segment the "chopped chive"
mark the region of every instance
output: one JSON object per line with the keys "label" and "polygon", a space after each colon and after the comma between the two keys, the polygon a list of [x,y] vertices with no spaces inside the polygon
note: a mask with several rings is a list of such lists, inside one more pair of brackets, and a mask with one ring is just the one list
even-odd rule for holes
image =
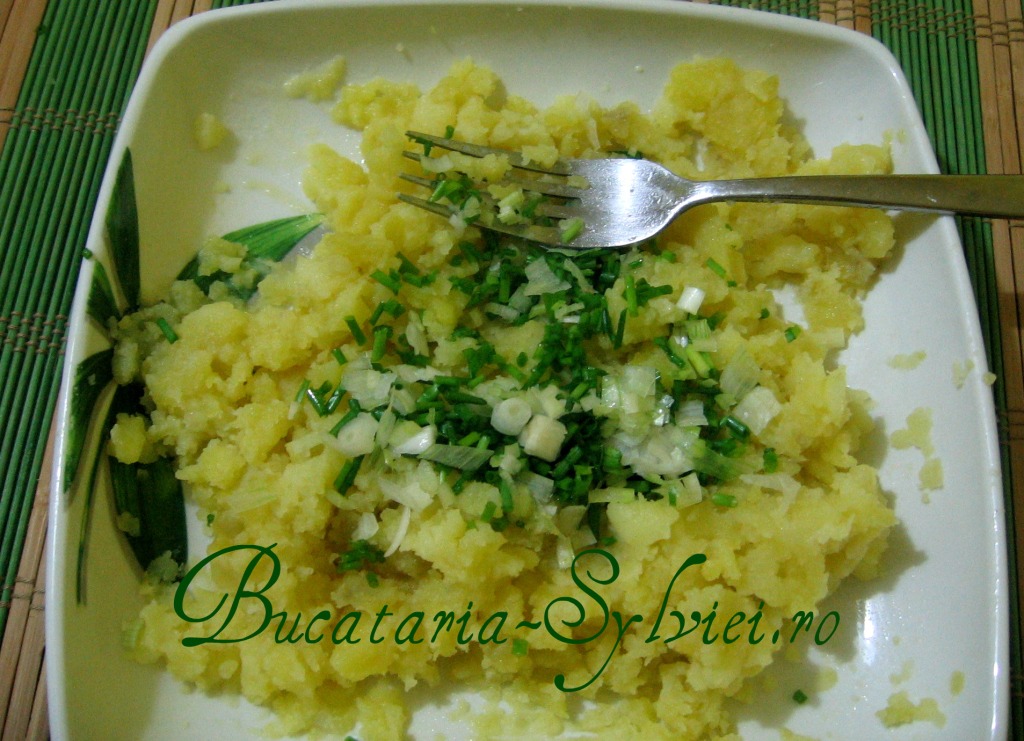
{"label": "chopped chive", "polygon": [[366,580],[368,585],[372,588],[377,588],[380,583],[378,576],[372,572],[366,572]]}
{"label": "chopped chive", "polygon": [[361,345],[365,344],[367,337],[360,327],[353,315],[348,315],[344,320],[357,344]]}
{"label": "chopped chive", "polygon": [[765,473],[774,473],[778,467],[778,455],[774,448],[769,447],[764,449],[762,457],[763,457],[763,469]]}
{"label": "chopped chive", "polygon": [[385,560],[383,551],[366,540],[354,540],[346,552],[339,554],[337,569],[339,573],[346,571],[364,569],[368,563],[381,563]]}
{"label": "chopped chive", "polygon": [[710,329],[715,330],[725,319],[725,312],[720,311],[707,318],[707,322]]}
{"label": "chopped chive", "polygon": [[160,317],[154,321],[170,344],[175,343],[179,338],[173,329],[164,318]]}
{"label": "chopped chive", "polygon": [[633,275],[627,275],[625,281],[625,292],[624,296],[627,304],[627,310],[630,316],[637,316],[638,312],[638,305],[636,285]]}
{"label": "chopped chive", "polygon": [[582,218],[575,217],[566,221],[560,235],[561,241],[567,243],[579,236],[584,227],[584,222]]}
{"label": "chopped chive", "polygon": [[704,265],[707,267],[720,277],[726,280],[727,276],[725,268],[712,258],[708,258]]}
{"label": "chopped chive", "polygon": [[670,344],[668,338],[660,337],[654,339],[653,343],[662,350],[673,364],[681,368],[686,368],[690,365],[685,358],[676,353]]}
{"label": "chopped chive", "polygon": [[716,505],[724,507],[736,507],[738,503],[736,498],[734,495],[719,493],[714,493],[711,498],[712,502]]}
{"label": "chopped chive", "polygon": [[390,337],[392,330],[391,326],[383,326],[374,329],[374,341],[371,353],[371,362],[379,362],[383,357],[386,351],[387,342]]}
{"label": "chopped chive", "polygon": [[480,520],[486,523],[490,523],[498,506],[492,501],[488,501],[485,506],[480,516]]}
{"label": "chopped chive", "polygon": [[337,436],[341,429],[357,417],[362,410],[359,404],[355,399],[351,399],[349,403],[349,410],[330,431],[331,436]]}
{"label": "chopped chive", "polygon": [[400,266],[398,270],[400,274],[419,274],[420,271],[403,253],[399,252],[396,255],[400,262]]}
{"label": "chopped chive", "polygon": [[343,352],[340,348],[336,348],[332,351],[332,355],[335,359],[339,365],[345,365],[348,361],[347,357],[346,357]]}
{"label": "chopped chive", "polygon": [[750,434],[750,430],[748,426],[732,415],[727,415],[722,421],[723,426],[725,426],[733,436],[739,439],[747,439]]}
{"label": "chopped chive", "polygon": [[701,378],[708,378],[713,368],[713,367],[706,353],[694,349],[693,346],[687,346],[684,350],[685,355],[690,364]]}
{"label": "chopped chive", "polygon": [[310,382],[308,379],[304,379],[294,399],[295,402],[300,402],[306,394],[310,387]]}
{"label": "chopped chive", "polygon": [[627,310],[623,309],[620,313],[618,320],[614,338],[613,339],[613,347],[617,349],[621,347],[623,343],[625,326],[626,322]]}
{"label": "chopped chive", "polygon": [[770,314],[769,310],[766,308],[762,308],[760,312],[759,317],[761,319],[765,319],[769,318]]}
{"label": "chopped chive", "polygon": [[334,482],[334,487],[340,494],[346,494],[353,484],[360,467],[365,456],[359,456],[350,459],[345,463]]}
{"label": "chopped chive", "polygon": [[511,512],[514,507],[513,493],[510,484],[504,479],[502,479],[499,485],[499,491],[502,502],[502,508],[503,512]]}
{"label": "chopped chive", "polygon": [[534,194],[524,205],[520,210],[520,214],[524,217],[528,219],[534,218],[536,208],[545,201],[544,195]]}
{"label": "chopped chive", "polygon": [[800,334],[802,330],[798,325],[791,325],[784,331],[784,335],[787,342],[793,342]]}
{"label": "chopped chive", "polygon": [[383,311],[389,314],[394,318],[397,318],[405,312],[405,307],[398,301],[392,298],[384,302],[381,306],[383,307]]}
{"label": "chopped chive", "polygon": [[396,294],[398,293],[401,287],[401,282],[397,273],[386,274],[380,270],[376,270],[369,276]]}
{"label": "chopped chive", "polygon": [[325,404],[315,390],[311,388],[307,388],[305,394],[319,417],[327,416],[328,412]]}
{"label": "chopped chive", "polygon": [[798,704],[804,704],[808,700],[808,696],[802,690],[798,689],[793,693],[792,699]]}
{"label": "chopped chive", "polygon": [[340,384],[334,391],[324,404],[325,410],[325,414],[320,416],[326,416],[333,413],[337,408],[341,401],[346,391]]}

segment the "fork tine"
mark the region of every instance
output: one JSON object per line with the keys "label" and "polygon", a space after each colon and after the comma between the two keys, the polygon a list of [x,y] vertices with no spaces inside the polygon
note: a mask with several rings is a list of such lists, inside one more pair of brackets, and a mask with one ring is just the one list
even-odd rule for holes
{"label": "fork tine", "polygon": [[431,212],[437,215],[447,218],[451,216],[455,212],[453,208],[439,203],[401,193],[397,194],[399,200],[409,204]]}
{"label": "fork tine", "polygon": [[[563,219],[572,218],[579,215],[578,209],[563,204],[542,202],[535,207],[534,212],[535,216]],[[400,173],[399,178],[433,191],[436,185],[437,181],[405,173]],[[481,203],[491,208],[496,208],[496,202],[487,192],[480,192]],[[433,201],[428,201],[433,205],[439,205]],[[444,215],[451,214],[447,210]]]}
{"label": "fork tine", "polygon": [[422,142],[426,142],[446,150],[458,152],[471,156],[481,158],[491,154],[504,155],[508,156],[510,164],[518,168],[533,171],[561,175],[569,175],[573,173],[568,165],[559,160],[549,167],[543,167],[524,158],[518,153],[509,150],[487,147],[435,136],[415,131],[406,131],[406,135],[411,139]]}
{"label": "fork tine", "polygon": [[[504,224],[493,218],[485,222],[481,220],[476,222],[472,226],[536,242],[553,247],[563,247],[560,230],[555,227],[544,227],[531,224]],[[401,201],[447,218],[458,213],[454,207],[401,193],[397,195]]]}
{"label": "fork tine", "polygon": [[[563,183],[549,182],[533,178],[506,178],[494,184],[498,185],[519,187],[524,190],[550,196],[568,199],[576,199],[581,198],[586,189]],[[435,181],[402,173],[399,178],[427,187],[432,188],[436,185]],[[422,154],[406,151],[402,153],[406,158],[416,161],[422,160]]]}
{"label": "fork tine", "polygon": [[400,173],[399,178],[408,182],[433,190],[436,185],[436,181],[406,173]]}
{"label": "fork tine", "polygon": [[501,180],[498,184],[503,185],[510,185],[521,188],[525,191],[530,191],[546,195],[569,199],[578,199],[582,197],[587,189],[564,183],[550,182],[534,178],[517,178],[513,177]]}

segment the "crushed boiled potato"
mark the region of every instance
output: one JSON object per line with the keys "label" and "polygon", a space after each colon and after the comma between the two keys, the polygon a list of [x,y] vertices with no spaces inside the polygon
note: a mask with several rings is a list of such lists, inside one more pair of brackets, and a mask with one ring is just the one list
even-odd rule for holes
{"label": "crushed boiled potato", "polygon": [[[404,739],[412,711],[406,693],[417,688],[480,690],[487,707],[463,712],[481,738],[501,736],[511,726],[544,738],[579,729],[608,738],[731,738],[736,731],[727,704],[785,648],[795,614],[810,610],[821,630],[817,605],[847,577],[873,578],[895,521],[873,469],[857,458],[873,427],[865,393],[848,388],[844,371],[826,359],[863,325],[860,302],[894,243],[893,225],[883,212],[818,206],[726,204],[701,207],[676,220],[656,242],[620,257],[602,294],[579,279],[566,257],[537,258],[523,295],[558,318],[547,324],[502,320],[501,300],[471,307],[476,253],[495,247],[467,220],[457,224],[396,200],[407,130],[442,133],[452,125],[458,138],[523,152],[534,160],[637,151],[691,178],[886,172],[891,165],[884,147],[847,144],[818,160],[787,120],[775,77],[721,58],[679,64],[649,114],[629,101],[606,109],[583,95],[565,96],[544,110],[506,90],[497,74],[468,60],[456,63],[431,90],[380,79],[341,86],[333,112],[336,121],[362,131],[362,164],[319,143],[311,148],[305,191],[332,228],[309,256],[275,266],[248,303],[223,292],[198,302],[189,288],[176,286],[165,311],[177,341],[123,331],[122,375],[144,378],[152,410],[148,424],[125,418],[114,427],[118,454],[133,459],[154,448],[170,451],[212,537],[207,554],[221,554],[182,586],[145,584],[146,604],[127,636],[132,654],[205,691],[235,693],[277,711],[277,732],[358,730],[359,739]],[[505,448],[472,462],[423,458],[444,432],[425,417],[367,414],[401,407],[397,386],[420,389],[475,371],[484,379],[461,393],[510,404],[496,414]],[[542,361],[558,364],[546,333],[584,323],[584,309],[568,304],[545,306],[542,298],[578,285],[580,301],[603,301],[610,319],[584,348],[601,381],[584,378],[571,415],[565,389],[516,381]],[[576,429],[573,414],[614,427],[621,450],[586,470],[571,462],[555,476]],[[290,93],[317,96],[336,85],[343,63],[336,61],[291,83]],[[306,397],[340,386],[365,402],[321,416]],[[203,247],[204,270],[237,269],[238,251],[215,240]],[[807,322],[796,330],[772,295],[779,286],[794,286]],[[601,466],[631,471],[598,491],[571,489]],[[700,451],[683,462],[651,432],[672,429]],[[706,403],[672,398],[672,378],[715,390]],[[500,178],[509,165],[499,157],[476,164],[478,176]],[[695,430],[719,429],[713,456]],[[833,630],[849,631],[857,616],[835,615]],[[494,474],[491,480],[459,478],[474,469]],[[524,620],[551,627],[515,630]],[[223,610],[237,596],[228,628]]]}

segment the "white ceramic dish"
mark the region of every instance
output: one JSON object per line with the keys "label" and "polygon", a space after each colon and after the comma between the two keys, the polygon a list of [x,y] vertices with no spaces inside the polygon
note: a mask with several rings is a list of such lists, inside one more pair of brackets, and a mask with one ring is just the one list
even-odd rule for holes
{"label": "white ceramic dish", "polygon": [[[351,0],[344,2],[281,2],[212,13],[176,25],[162,38],[143,69],[111,155],[115,166],[128,146],[134,155],[143,248],[143,299],[158,298],[203,237],[271,218],[309,211],[300,188],[304,146],[318,140],[356,156],[358,136],[331,123],[324,107],[288,99],[281,91],[285,78],[344,53],[350,82],[381,75],[429,86],[456,60],[468,55],[496,69],[511,90],[544,105],[559,94],[585,91],[602,103],[654,101],[671,65],[694,55],[721,55],[779,74],[782,94],[818,153],[842,142],[880,142],[888,132],[902,132],[893,148],[898,172],[938,171],[908,87],[892,56],[869,38],[821,24],[773,15],[676,2],[482,3]],[[903,247],[865,302],[867,327],[843,356],[851,385],[871,392],[879,425],[878,465],[902,523],[888,558],[889,575],[876,583],[846,587],[829,602],[844,618],[844,639],[772,668],[778,688],[737,711],[743,733],[751,739],[777,738],[780,727],[824,739],[880,738],[887,733],[876,716],[893,692],[904,689],[912,699],[935,698],[946,718],[944,727],[919,722],[891,731],[892,738],[1003,739],[1007,725],[1007,582],[997,442],[990,392],[980,379],[986,363],[976,313],[953,220],[901,215],[898,221]],[[120,627],[139,604],[128,552],[114,531],[108,495],[97,498],[89,561],[87,606],[74,603],[75,547],[82,500],[57,489],[52,497],[47,618],[47,655],[52,736],[56,739],[236,739],[256,737],[270,716],[242,701],[190,692],[159,669],[131,664],[120,651]],[[925,504],[917,487],[919,452],[886,450],[883,441],[919,405],[934,409],[934,443],[945,468],[945,486]],[[86,320],[85,296],[92,272],[87,262],[80,278],[67,355],[64,389],[75,363],[103,346]],[[220,116],[236,135],[235,145],[222,157],[198,152],[191,142],[191,122],[204,110]],[[789,699],[794,687],[812,687],[823,667],[834,667],[836,684],[800,707]],[[893,370],[886,362],[893,354],[925,350],[926,360],[914,371]],[[976,368],[960,389],[953,384],[953,362],[972,360]],[[91,231],[89,249],[106,252],[100,218]],[[109,169],[96,213],[105,213],[113,178]],[[964,674],[963,691],[954,695],[949,684],[955,670]],[[428,714],[416,722],[420,730],[443,730]],[[68,419],[66,392],[59,410],[62,431]]]}

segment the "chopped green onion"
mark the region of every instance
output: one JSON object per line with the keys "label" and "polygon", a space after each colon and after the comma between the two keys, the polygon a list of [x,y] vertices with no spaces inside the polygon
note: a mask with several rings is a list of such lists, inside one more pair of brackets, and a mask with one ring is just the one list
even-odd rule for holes
{"label": "chopped green onion", "polygon": [[612,339],[613,348],[617,349],[621,347],[623,343],[626,320],[627,310],[623,309],[620,313],[617,324],[614,337]]}
{"label": "chopped green onion", "polygon": [[369,563],[380,563],[385,561],[384,552],[366,540],[355,540],[344,554],[340,554],[337,566],[338,572],[363,569]]}
{"label": "chopped green onion", "polygon": [[808,696],[802,690],[798,689],[793,693],[792,699],[798,704],[804,704],[808,700]]}
{"label": "chopped green onion", "polygon": [[334,483],[334,487],[340,494],[346,494],[353,484],[357,474],[365,456],[358,456],[347,461],[342,468]]}
{"label": "chopped green onion", "polygon": [[397,272],[393,272],[389,275],[380,270],[376,270],[369,276],[396,294],[398,293],[401,287],[401,282]]}
{"label": "chopped green onion", "polygon": [[673,289],[668,285],[653,286],[643,277],[636,285],[636,297],[638,306],[643,307],[653,298],[671,293]]}
{"label": "chopped green onion", "polygon": [[750,430],[748,426],[738,419],[730,415],[725,417],[722,421],[723,426],[726,427],[733,436],[739,439],[744,440],[748,438],[750,434]]}
{"label": "chopped green onion", "polygon": [[349,404],[349,410],[330,431],[330,435],[337,436],[343,427],[356,418],[361,411],[361,407],[358,401],[354,399],[350,399]]}
{"label": "chopped green onion", "polygon": [[689,364],[686,359],[678,354],[671,346],[667,338],[661,337],[653,339],[653,343],[662,350],[673,364],[681,368],[688,368]]}
{"label": "chopped green onion", "polygon": [[485,505],[480,517],[481,521],[486,523],[490,523],[498,506],[492,501],[488,501]]}
{"label": "chopped green onion", "polygon": [[345,365],[348,361],[347,357],[344,354],[340,348],[336,348],[332,351],[332,355],[335,359],[339,365]]}
{"label": "chopped green onion", "polygon": [[503,512],[511,512],[514,507],[514,503],[513,494],[511,486],[507,480],[501,479],[499,486],[499,491],[501,498]]}
{"label": "chopped green onion", "polygon": [[764,449],[763,454],[763,469],[765,473],[774,473],[778,468],[778,455],[774,448],[770,447]]}
{"label": "chopped green onion", "polygon": [[350,315],[344,318],[344,320],[357,344],[361,345],[365,344],[367,337],[360,327],[354,316]]}
{"label": "chopped green onion", "polygon": [[419,458],[443,465],[462,470],[473,471],[485,463],[494,455],[493,451],[474,447],[443,444],[438,443],[433,445],[418,456]]}
{"label": "chopped green onion", "polygon": [[702,378],[708,378],[714,366],[711,363],[706,353],[695,350],[692,346],[687,346],[684,350],[685,356],[699,376]]}
{"label": "chopped green onion", "polygon": [[525,639],[517,638],[512,641],[512,653],[516,656],[526,656],[528,653],[529,644]]}
{"label": "chopped green onion", "polygon": [[294,399],[295,402],[300,402],[306,394],[310,387],[310,382],[308,379],[304,379]]}
{"label": "chopped green onion", "polygon": [[725,268],[712,258],[708,258],[704,265],[721,278],[726,279],[727,275]]}
{"label": "chopped green onion", "polygon": [[173,329],[163,317],[159,317],[154,321],[170,344],[175,343],[179,338]]}
{"label": "chopped green onion", "polygon": [[392,330],[391,326],[383,326],[374,329],[374,341],[371,353],[371,362],[376,363],[382,359],[386,351],[387,342],[390,337]]}
{"label": "chopped green onion", "polygon": [[793,342],[800,334],[802,330],[798,325],[791,325],[783,332],[787,342]]}
{"label": "chopped green onion", "polygon": [[627,275],[625,281],[625,292],[624,296],[627,304],[627,310],[630,316],[638,316],[638,303],[636,286],[634,277],[631,275]]}
{"label": "chopped green onion", "polygon": [[719,493],[714,493],[711,498],[712,502],[716,505],[724,507],[736,507],[738,503],[736,498],[734,495]]}
{"label": "chopped green onion", "polygon": [[319,417],[327,416],[328,412],[326,404],[321,399],[317,391],[311,388],[307,388],[305,394]]}
{"label": "chopped green onion", "polygon": [[562,230],[560,236],[562,242],[566,243],[570,242],[578,236],[582,231],[584,227],[584,222],[582,218],[576,217],[561,222]]}
{"label": "chopped green onion", "polygon": [[377,588],[380,583],[379,577],[372,572],[366,572],[366,580],[368,585],[372,588]]}

